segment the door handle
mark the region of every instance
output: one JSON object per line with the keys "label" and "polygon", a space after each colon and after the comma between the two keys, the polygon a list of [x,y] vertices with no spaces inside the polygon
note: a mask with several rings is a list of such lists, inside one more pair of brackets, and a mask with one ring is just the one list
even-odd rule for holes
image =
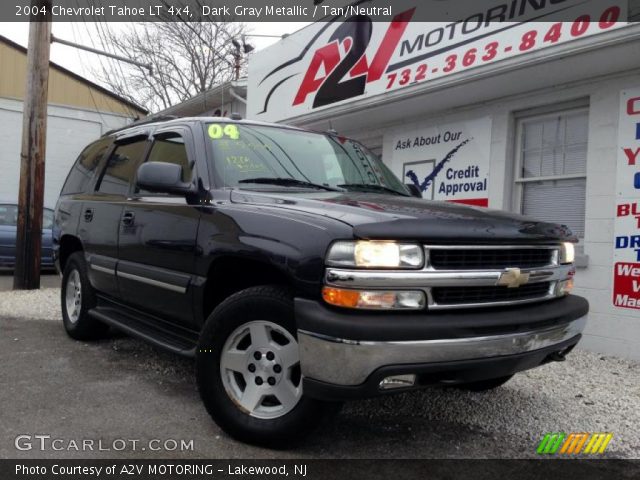
{"label": "door handle", "polygon": [[135,217],[135,216],[134,212],[128,211],[123,213],[122,221],[123,225],[128,226],[129,226],[133,225]]}
{"label": "door handle", "polygon": [[87,222],[91,222],[93,218],[94,212],[92,208],[87,208],[84,213],[84,220]]}

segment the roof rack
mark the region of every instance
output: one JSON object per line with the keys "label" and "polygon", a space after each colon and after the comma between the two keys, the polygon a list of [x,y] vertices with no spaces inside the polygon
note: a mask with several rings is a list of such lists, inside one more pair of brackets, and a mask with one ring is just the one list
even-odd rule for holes
{"label": "roof rack", "polygon": [[103,134],[103,136],[107,136],[130,128],[153,123],[178,119],[180,117],[173,115],[160,115],[162,116],[148,117],[145,119],[136,121],[128,125],[115,129],[109,131]]}

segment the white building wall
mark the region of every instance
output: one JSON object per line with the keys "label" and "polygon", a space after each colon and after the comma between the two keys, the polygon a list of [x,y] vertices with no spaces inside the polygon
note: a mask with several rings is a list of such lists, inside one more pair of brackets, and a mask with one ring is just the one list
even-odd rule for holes
{"label": "white building wall", "polygon": [[[128,118],[108,113],[103,113],[62,106],[48,105],[48,116],[45,177],[45,206],[50,208],[54,207],[61,188],[72,165],[83,148],[109,130],[121,127],[131,122]],[[0,146],[0,201],[17,201],[20,170],[20,156],[22,132],[22,114],[23,102],[12,99],[0,98]]]}
{"label": "white building wall", "polygon": [[586,100],[589,105],[589,143],[587,157],[587,188],[584,253],[588,258],[588,265],[577,270],[575,294],[586,297],[590,303],[588,327],[580,347],[602,353],[640,359],[640,312],[613,307],[612,296],[616,166],[618,143],[617,131],[621,90],[640,86],[640,73],[636,70],[627,73],[611,75],[576,83],[510,97],[478,105],[471,105],[440,112],[426,112],[419,118],[408,118],[398,123],[364,131],[340,131],[345,135],[359,139],[374,148],[380,135],[384,134],[383,157],[389,158],[393,148],[392,139],[396,133],[422,126],[426,127],[488,116],[492,118],[489,190],[489,207],[513,211],[513,197],[515,150],[515,112],[557,105],[560,109],[564,103]]}

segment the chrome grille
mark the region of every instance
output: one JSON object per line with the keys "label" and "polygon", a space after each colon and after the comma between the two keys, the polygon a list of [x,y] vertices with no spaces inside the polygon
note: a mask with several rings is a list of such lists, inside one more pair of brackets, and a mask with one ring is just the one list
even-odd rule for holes
{"label": "chrome grille", "polygon": [[436,287],[432,288],[432,298],[435,303],[442,306],[451,305],[469,304],[473,305],[477,304],[511,302],[517,302],[535,299],[549,295],[552,285],[550,282],[538,282],[524,285],[518,288],[511,288],[499,286],[457,287]]}
{"label": "chrome grille", "polygon": [[557,249],[543,248],[483,248],[479,249],[469,248],[458,248],[454,249],[444,248],[429,249],[429,265],[436,270],[472,270],[518,268],[533,268],[549,266],[554,263],[557,253]]}
{"label": "chrome grille", "polygon": [[521,303],[544,301],[557,298],[556,292],[559,283],[573,276],[575,270],[573,265],[559,264],[560,245],[424,245],[426,263],[421,269],[410,270],[382,270],[327,268],[325,284],[341,288],[369,290],[392,290],[423,291],[427,298],[427,310],[438,310],[515,305]]}

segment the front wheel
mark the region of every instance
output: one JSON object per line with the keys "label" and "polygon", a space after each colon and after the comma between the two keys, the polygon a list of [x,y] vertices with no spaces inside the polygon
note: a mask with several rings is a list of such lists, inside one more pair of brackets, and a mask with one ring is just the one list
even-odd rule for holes
{"label": "front wheel", "polygon": [[324,419],[326,414],[334,412],[338,405],[312,399],[304,395],[303,391],[292,299],[285,289],[278,287],[253,287],[235,294],[218,306],[207,320],[198,346],[196,367],[199,390],[208,412],[220,427],[230,435],[245,442],[283,448],[289,442],[307,433]]}

